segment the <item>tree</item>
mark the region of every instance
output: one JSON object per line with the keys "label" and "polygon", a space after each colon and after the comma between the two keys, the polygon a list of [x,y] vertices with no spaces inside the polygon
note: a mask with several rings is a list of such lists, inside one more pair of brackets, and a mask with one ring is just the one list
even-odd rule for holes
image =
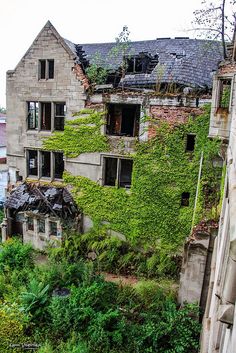
{"label": "tree", "polygon": [[204,37],[208,39],[216,40],[220,38],[222,43],[223,50],[223,54],[224,58],[227,58],[226,46],[226,42],[232,40],[232,35],[234,31],[235,27],[236,13],[236,0],[217,0],[213,2],[209,0],[203,0],[202,2],[203,8],[198,10],[194,11],[194,19],[192,22],[193,30],[198,32],[198,37]]}

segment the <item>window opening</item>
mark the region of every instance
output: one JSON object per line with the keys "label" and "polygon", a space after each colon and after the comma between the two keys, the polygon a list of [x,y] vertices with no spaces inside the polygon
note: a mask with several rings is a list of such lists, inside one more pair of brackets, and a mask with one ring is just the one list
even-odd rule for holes
{"label": "window opening", "polygon": [[54,60],[48,60],[48,77],[49,79],[53,79],[54,77]]}
{"label": "window opening", "polygon": [[41,129],[44,130],[51,130],[51,103],[41,103]]}
{"label": "window opening", "polygon": [[132,175],[133,161],[129,159],[124,159],[112,157],[105,157],[105,172],[104,185],[111,186],[116,186],[130,188],[131,186],[131,179]]}
{"label": "window opening", "polygon": [[65,103],[55,103],[55,109],[54,126],[55,130],[58,130],[63,131],[64,129],[64,123],[66,110],[66,106]]}
{"label": "window opening", "polygon": [[105,185],[111,186],[115,186],[116,185],[117,173],[117,158],[105,158]]}
{"label": "window opening", "polygon": [[43,219],[39,219],[38,222],[38,232],[41,233],[45,233],[45,220]]}
{"label": "window opening", "polygon": [[28,175],[38,176],[38,154],[37,150],[28,150]]}
{"label": "window opening", "polygon": [[57,223],[52,221],[49,222],[49,227],[50,235],[57,236]]}
{"label": "window opening", "polygon": [[42,79],[46,79],[46,60],[39,60],[39,78]]}
{"label": "window opening", "polygon": [[120,170],[119,186],[121,187],[130,188],[131,186],[131,180],[133,164],[133,160],[125,159],[121,159],[120,162],[121,163]]}
{"label": "window opening", "polygon": [[42,177],[50,177],[51,175],[51,154],[50,152],[42,151],[41,154],[41,169]]}
{"label": "window opening", "polygon": [[186,147],[186,152],[193,152],[195,147],[195,143],[196,135],[192,134],[187,134]]}
{"label": "window opening", "polygon": [[228,109],[229,107],[231,91],[231,80],[229,79],[220,80],[220,90],[219,103],[219,107],[222,108]]}
{"label": "window opening", "polygon": [[39,79],[53,79],[54,77],[54,60],[52,59],[42,59],[40,60],[39,61]]}
{"label": "window opening", "polygon": [[54,153],[54,158],[55,166],[54,177],[60,179],[62,179],[62,177],[64,170],[64,166],[63,153]]}
{"label": "window opening", "polygon": [[28,129],[37,129],[38,127],[38,102],[28,102]]}
{"label": "window opening", "polygon": [[28,230],[33,231],[34,231],[34,219],[32,217],[28,217],[27,223],[28,229]]}
{"label": "window opening", "polygon": [[109,104],[108,108],[107,125],[107,135],[129,136],[133,137],[138,135],[139,125],[140,109],[140,105],[131,105],[113,104]]}
{"label": "window opening", "polygon": [[189,206],[190,193],[188,192],[183,192],[181,196],[181,206]]}

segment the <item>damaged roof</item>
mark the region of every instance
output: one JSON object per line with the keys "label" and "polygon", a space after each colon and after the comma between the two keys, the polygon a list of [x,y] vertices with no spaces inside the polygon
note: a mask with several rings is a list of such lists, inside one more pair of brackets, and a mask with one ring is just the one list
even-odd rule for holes
{"label": "damaged roof", "polygon": [[32,184],[23,183],[15,188],[11,193],[7,199],[5,203],[5,207],[17,211],[31,211],[37,214],[48,214],[65,219],[70,218],[74,218],[78,211],[77,207],[71,195],[67,189],[63,187],[57,187],[47,186]]}
{"label": "damaged roof", "polygon": [[[154,85],[158,82],[170,83],[174,83],[195,88],[212,88],[212,72],[216,70],[219,62],[223,59],[222,54],[222,48],[221,43],[216,41],[182,38],[176,38],[172,39],[168,38],[158,39],[152,40],[130,42],[128,45],[127,55],[130,57],[145,53],[153,58],[158,58],[158,63],[156,63],[150,73],[146,73],[126,74],[123,80],[122,84],[126,86],[133,86]],[[118,70],[122,62],[122,53],[118,51],[114,55],[112,52],[118,43],[77,44],[65,40],[67,44],[76,55],[78,60],[82,65],[85,60],[90,63],[95,63],[112,71]]]}

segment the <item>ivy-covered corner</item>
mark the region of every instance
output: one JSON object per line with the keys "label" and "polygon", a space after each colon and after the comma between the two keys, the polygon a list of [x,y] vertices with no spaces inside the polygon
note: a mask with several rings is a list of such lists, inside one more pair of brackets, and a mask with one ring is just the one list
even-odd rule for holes
{"label": "ivy-covered corner", "polygon": [[[194,224],[213,216],[212,208],[219,204],[222,169],[221,165],[213,162],[219,157],[220,141],[208,139],[209,119],[209,106],[202,115],[194,118],[190,116],[187,123],[178,125],[173,127],[163,123],[156,124],[156,136],[148,141],[138,143],[136,151],[133,156],[133,162],[132,183],[130,191],[116,187],[101,186],[87,178],[64,173],[64,181],[73,186],[73,193],[75,200],[84,213],[93,220],[93,229],[88,236],[80,239],[88,247],[88,251],[94,250],[106,269],[127,272],[136,272],[150,276],[156,275],[175,276],[178,271],[183,243],[185,239],[190,233],[195,208]],[[72,157],[85,152],[106,152],[109,148],[106,137],[101,135],[100,131],[101,117],[100,113],[92,112],[89,116],[68,122],[64,133],[56,133],[45,143],[45,147],[55,149],[60,146],[64,153]],[[193,134],[195,138],[193,151],[186,151],[186,139],[188,134]],[[116,250],[114,254],[114,243],[108,229],[121,233],[124,237],[116,241]],[[201,156],[204,156],[200,175],[199,173]],[[200,186],[196,203],[197,184]]]}

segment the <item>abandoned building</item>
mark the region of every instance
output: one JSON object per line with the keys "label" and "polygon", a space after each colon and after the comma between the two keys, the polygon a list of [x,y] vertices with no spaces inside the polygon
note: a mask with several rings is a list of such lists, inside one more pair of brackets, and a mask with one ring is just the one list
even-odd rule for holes
{"label": "abandoned building", "polygon": [[[22,234],[24,242],[31,242],[35,247],[43,249],[51,239],[61,239],[64,227],[74,219],[73,227],[79,227],[83,233],[87,231],[94,225],[90,215],[78,209],[62,181],[64,171],[75,177],[79,176],[84,177],[102,187],[122,188],[128,195],[132,195],[132,177],[134,166],[132,155],[135,151],[136,142],[146,142],[156,135],[152,123],[145,117],[150,116],[154,122],[165,122],[172,126],[184,124],[189,120],[189,115],[193,118],[201,114],[203,105],[211,102],[212,76],[222,58],[220,42],[184,38],[159,38],[152,40],[129,43],[129,50],[124,52],[123,47],[116,43],[88,44],[75,44],[62,38],[50,22],[47,22],[15,69],[7,72],[7,160],[9,168],[9,196],[6,206],[7,217],[4,221],[3,226],[5,237],[15,234]],[[76,114],[84,108],[88,108],[104,113],[104,123],[99,127],[101,135],[105,136],[110,146],[109,151],[104,150],[82,153],[72,156],[63,152],[60,146],[54,150],[45,148],[44,141],[55,133],[62,134],[67,123],[73,124]],[[187,190],[179,190],[179,198],[176,202],[176,208],[187,209],[193,202],[195,195]],[[184,138],[184,152],[191,157],[195,150],[197,135],[190,131]],[[90,77],[88,71],[91,66],[97,70],[97,77],[106,69],[106,78],[97,82]],[[200,283],[194,293],[187,298],[191,301],[200,301]],[[199,261],[199,270],[203,279],[205,268],[205,254]],[[112,228],[109,233],[125,239],[125,234]],[[109,229],[109,222],[105,219],[103,223]],[[228,77],[222,84],[228,85]],[[113,48],[118,49],[114,55]],[[183,295],[181,301],[187,299]],[[71,141],[69,135],[68,147]]]}

